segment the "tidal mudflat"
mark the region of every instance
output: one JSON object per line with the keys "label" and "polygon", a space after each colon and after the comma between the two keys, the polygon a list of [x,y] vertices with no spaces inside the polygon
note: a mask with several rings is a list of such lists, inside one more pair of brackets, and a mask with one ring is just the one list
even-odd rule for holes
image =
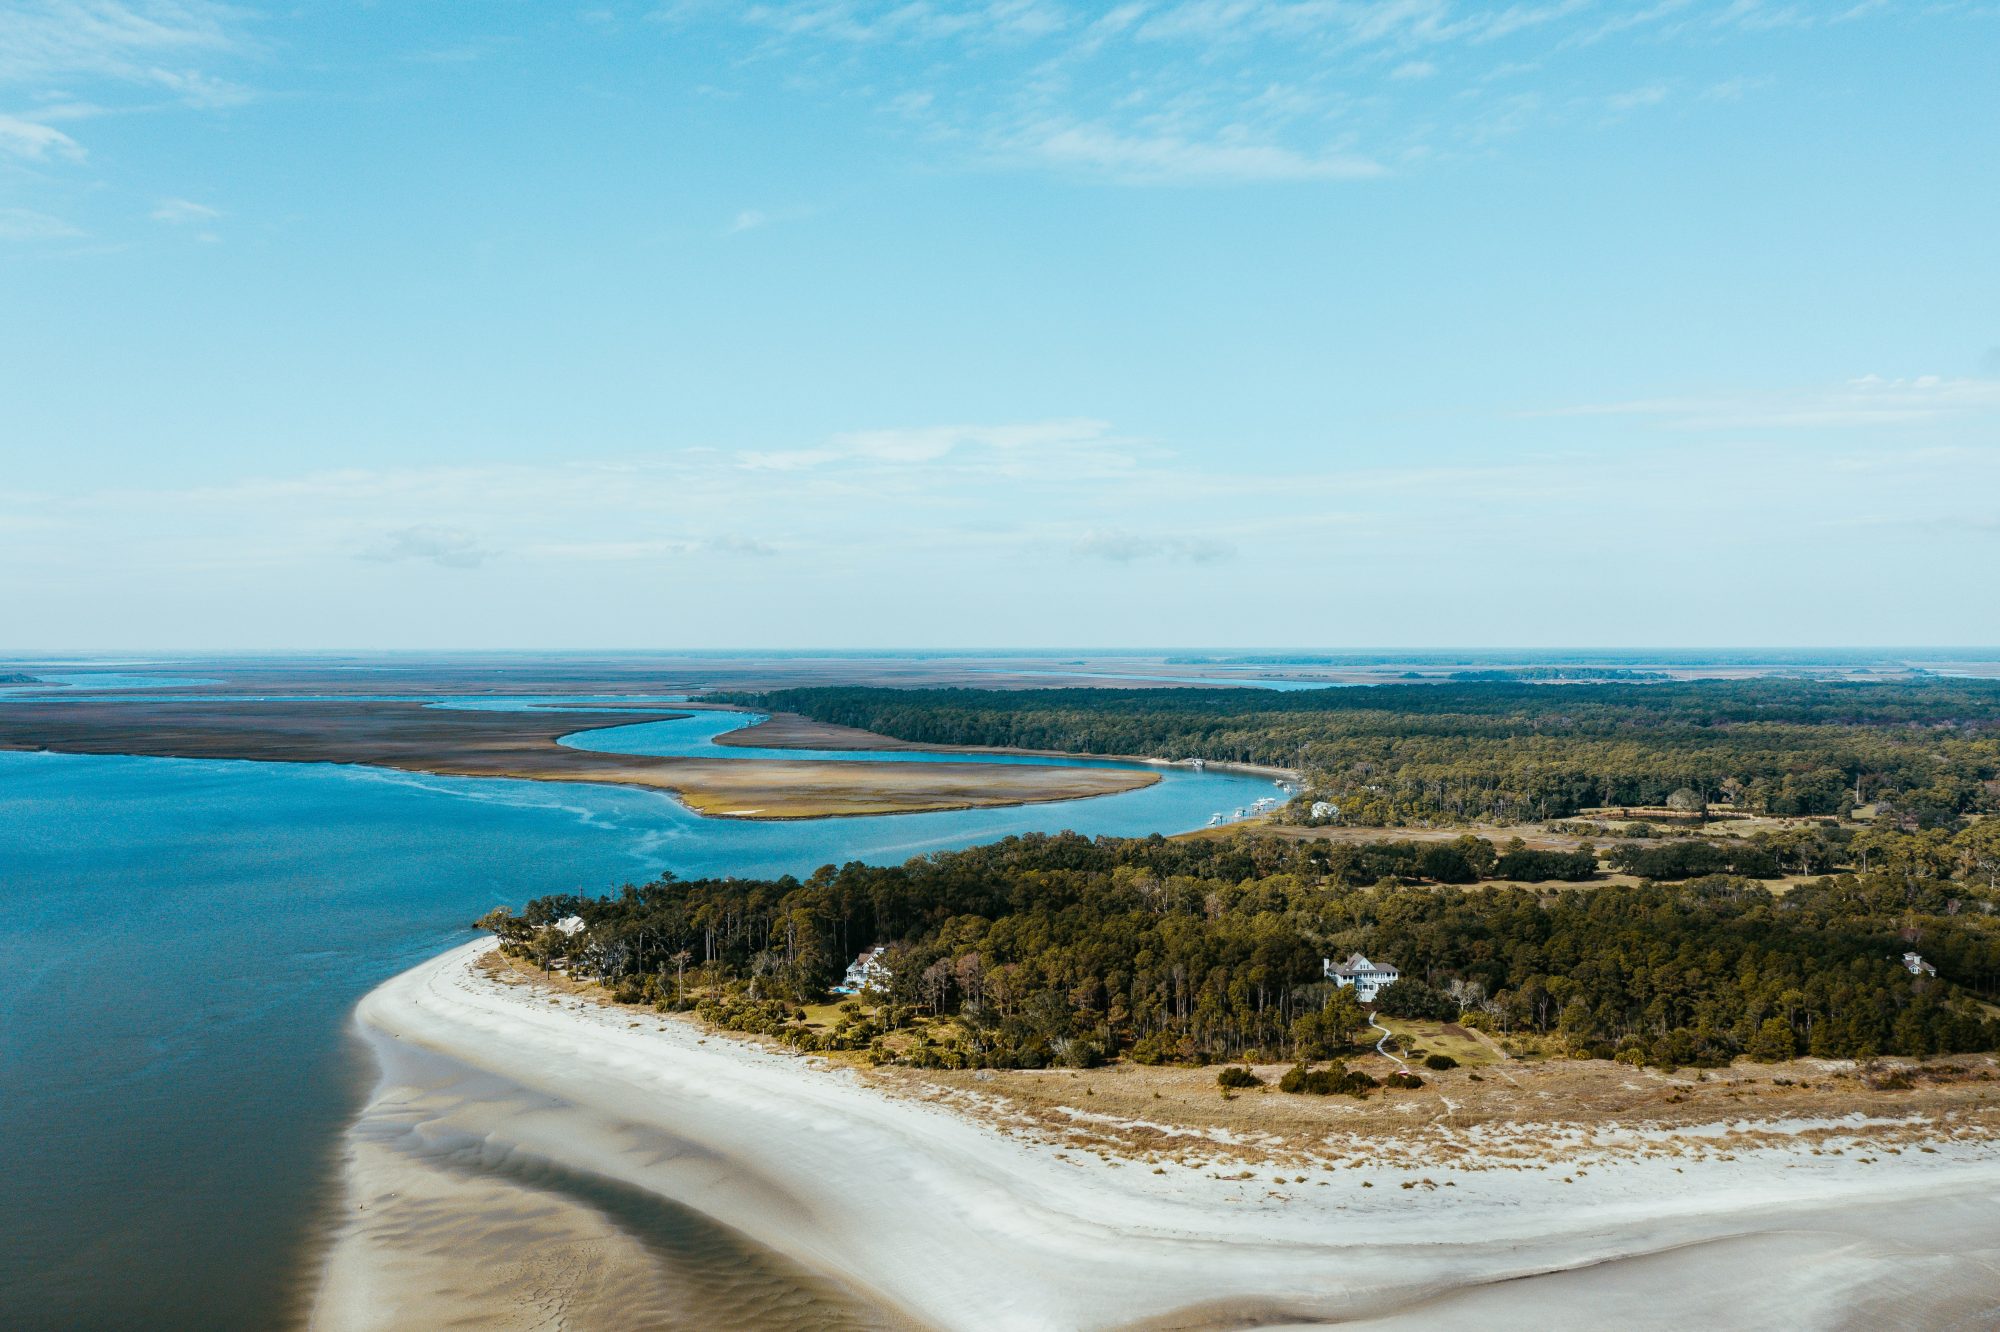
{"label": "tidal mudflat", "polygon": [[[1069,766],[1051,762],[987,767],[959,759],[875,766],[729,753],[714,758],[614,752],[590,748],[589,731],[685,717],[687,713],[635,706],[609,718],[546,710],[443,709],[412,701],[305,699],[247,700],[41,700],[0,709],[0,749],[278,762],[360,764],[447,776],[495,777],[647,787],[672,791],[699,813],[736,818],[778,819],[949,810],[1069,800],[1113,794],[1152,784],[1157,775],[1137,766]],[[758,714],[731,714],[734,726],[759,720]],[[574,734],[578,743],[556,743]]]}

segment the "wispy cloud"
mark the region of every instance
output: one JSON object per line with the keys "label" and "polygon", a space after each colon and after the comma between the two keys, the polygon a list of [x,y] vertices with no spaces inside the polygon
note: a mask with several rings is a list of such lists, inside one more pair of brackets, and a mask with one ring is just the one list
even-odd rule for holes
{"label": "wispy cloud", "polygon": [[71,136],[48,125],[14,116],[0,115],[0,154],[36,161],[45,161],[55,157],[81,162],[85,155],[84,148]]}
{"label": "wispy cloud", "polygon": [[221,211],[213,207],[184,199],[170,198],[161,201],[150,213],[152,219],[166,224],[179,226],[202,223],[220,218]]}
{"label": "wispy cloud", "polygon": [[372,561],[390,563],[415,561],[426,562],[448,569],[474,569],[485,563],[490,553],[475,539],[463,531],[427,526],[415,526],[386,531],[363,549],[362,558]]}
{"label": "wispy cloud", "polygon": [[[1465,147],[1482,148],[1533,127],[1626,116],[1670,102],[1679,88],[1708,88],[1692,105],[1717,106],[1757,84],[1751,77],[1714,82],[1710,52],[1731,34],[1865,19],[1876,7],[1853,4],[1833,13],[1753,0],[1666,0],[1615,10],[1596,0],[1378,0],[1136,0],[1107,7],[1048,0],[837,0],[740,6],[682,0],[658,16],[668,26],[702,28],[703,39],[740,55],[739,69],[783,69],[790,88],[868,101],[936,151],[960,153],[987,166],[1052,169],[1132,185],[1338,182],[1380,175],[1386,166]],[[1501,103],[1484,90],[1494,68],[1533,75],[1535,85]],[[1609,42],[1638,83],[1622,90],[1603,86]]]}
{"label": "wispy cloud", "polygon": [[[1434,599],[1438,588],[1493,589],[1578,576],[1573,551],[1548,537],[1584,513],[1615,514],[1622,540],[1671,560],[1737,561],[1787,577],[1788,553],[1827,541],[1830,520],[1879,522],[1857,586],[1884,587],[1916,558],[1964,605],[1977,602],[1992,535],[1977,498],[2000,490],[2000,452],[1981,423],[1914,433],[1900,425],[1873,436],[1800,429],[1747,440],[1722,433],[1660,431],[1662,404],[1708,404],[1688,396],[1586,409],[1587,448],[1519,447],[1520,422],[1499,415],[1465,430],[1495,432],[1472,460],[1395,465],[1390,441],[1361,439],[1333,449],[1266,448],[1209,436],[1180,448],[1130,439],[1103,422],[1030,422],[867,430],[755,452],[824,459],[793,466],[749,466],[750,451],[694,446],[616,458],[453,466],[380,467],[244,478],[205,485],[0,494],[0,515],[36,515],[31,525],[0,518],[0,593],[25,605],[47,586],[91,585],[175,607],[187,588],[283,602],[306,587],[297,633],[324,640],[364,633],[393,607],[413,636],[505,620],[568,635],[616,633],[635,607],[674,598],[669,630],[681,641],[741,642],[748,624],[790,643],[854,631],[892,636],[920,603],[928,630],[978,641],[1002,620],[1066,605],[1092,608],[1060,621],[1070,639],[1118,631],[1136,641],[1195,605],[1251,614],[1266,631],[1307,611]],[[1359,572],[1300,580],[1243,578],[1234,560],[1249,551],[1307,553],[1313,568]],[[1936,386],[1908,380],[1891,392],[1936,393]],[[1505,554],[1467,562],[1466,550]]]}
{"label": "wispy cloud", "polygon": [[1063,169],[1078,169],[1126,183],[1158,183],[1287,181],[1370,178],[1386,174],[1381,164],[1341,150],[1301,151],[1234,133],[1211,141],[1194,141],[1172,134],[1141,136],[1122,134],[1096,125],[1047,125],[1030,127],[1011,144],[1021,154]]}
{"label": "wispy cloud", "polygon": [[1085,453],[1118,460],[1119,452],[1106,453],[1107,446],[1119,446],[1106,422],[1084,419],[1063,420],[1003,426],[962,425],[842,432],[816,446],[799,449],[745,452],[737,457],[738,465],[753,470],[791,471],[840,465],[895,465],[930,464],[954,455],[976,454],[1017,458],[1030,454],[1053,455],[1073,460]]}
{"label": "wispy cloud", "polygon": [[654,562],[700,556],[766,558],[777,553],[777,547],[768,542],[732,535],[707,538],[647,538],[607,540],[542,542],[526,546],[520,553],[524,559],[610,563]]}
{"label": "wispy cloud", "polygon": [[54,123],[77,125],[107,116],[234,106],[251,99],[250,91],[226,76],[221,67],[248,55],[253,49],[243,30],[254,18],[249,10],[203,0],[0,0],[0,157],[31,161],[50,171],[58,165],[83,163],[88,145]]}
{"label": "wispy cloud", "polygon": [[238,26],[249,16],[244,9],[203,0],[6,0],[0,9],[0,86],[37,86],[94,78],[187,92],[191,78],[200,86],[202,62],[217,56],[242,53],[246,44]]}
{"label": "wispy cloud", "polygon": [[1540,417],[1645,417],[1663,426],[1692,431],[1847,429],[1885,425],[1905,425],[2000,413],[2000,379],[1927,376],[1894,379],[1869,374],[1835,388],[1779,393],[1756,393],[1708,397],[1678,397],[1573,406],[1528,413]]}
{"label": "wispy cloud", "polygon": [[1071,550],[1076,556],[1118,563],[1152,560],[1175,560],[1201,564],[1217,563],[1234,557],[1237,549],[1231,543],[1190,536],[1126,532],[1088,532],[1072,542]]}
{"label": "wispy cloud", "polygon": [[81,230],[57,217],[30,209],[8,207],[0,209],[0,242],[33,242],[57,240],[82,236]]}

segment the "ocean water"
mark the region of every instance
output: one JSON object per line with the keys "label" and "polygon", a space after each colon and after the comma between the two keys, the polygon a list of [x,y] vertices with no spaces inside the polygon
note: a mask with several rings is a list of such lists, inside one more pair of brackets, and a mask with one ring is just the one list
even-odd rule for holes
{"label": "ocean water", "polygon": [[[343,1133],[377,1076],[347,1024],[354,1001],[383,979],[466,938],[484,910],[554,890],[608,891],[670,869],[682,875],[799,873],[848,858],[883,862],[1034,830],[1129,835],[1186,830],[1274,790],[1270,781],[1231,774],[1169,771],[1158,785],[1117,796],[1008,809],[784,823],[700,819],[660,793],[608,787],[435,777],[349,766],[0,753],[0,1181],[0,1328],[266,1328],[297,1320],[313,1271]],[[590,744],[751,756],[755,751],[707,747],[716,717],[595,732]],[[650,1244],[762,1261],[691,1217],[677,1216]],[[786,1280],[775,1263],[759,1288]]]}

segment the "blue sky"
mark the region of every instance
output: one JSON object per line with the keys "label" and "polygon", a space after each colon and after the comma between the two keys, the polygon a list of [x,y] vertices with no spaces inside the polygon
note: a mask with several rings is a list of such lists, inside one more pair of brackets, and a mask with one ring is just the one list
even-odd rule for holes
{"label": "blue sky", "polygon": [[0,1],[0,645],[53,647],[531,647],[1990,643],[2000,639],[2000,162],[2000,6],[1987,0],[1858,3],[1367,0],[586,5]]}

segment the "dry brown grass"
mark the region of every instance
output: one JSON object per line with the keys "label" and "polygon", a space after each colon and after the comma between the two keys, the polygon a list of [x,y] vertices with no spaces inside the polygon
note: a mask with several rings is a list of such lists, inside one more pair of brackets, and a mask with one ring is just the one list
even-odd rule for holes
{"label": "dry brown grass", "polygon": [[[1490,1168],[1533,1168],[1556,1151],[1606,1157],[1712,1155],[1769,1143],[1865,1140],[1885,1151],[1900,1151],[1940,1137],[1991,1137],[2000,1131],[2000,1082],[1992,1056],[1915,1063],[1884,1061],[1911,1072],[1909,1090],[1877,1089],[1883,1079],[1846,1063],[1810,1061],[1669,1074],[1602,1061],[1497,1064],[1435,1073],[1422,1069],[1423,1089],[1378,1091],[1363,1099],[1284,1094],[1274,1086],[1285,1065],[1260,1065],[1255,1071],[1271,1085],[1225,1097],[1216,1084],[1216,1069],[1147,1068],[1123,1063],[1094,1070],[936,1072],[890,1068],[875,1070],[874,1078],[907,1094],[945,1102],[1000,1127],[1115,1158],[1202,1164],[1279,1162],[1300,1168],[1393,1164],[1476,1164]],[[1350,1067],[1384,1076],[1394,1065],[1373,1056],[1350,1060]]]}
{"label": "dry brown grass", "polygon": [[[1285,1094],[1275,1087],[1287,1064],[1256,1065],[1266,1087],[1223,1095],[1214,1068],[1147,1067],[1123,1062],[1092,1070],[925,1070],[893,1066],[870,1067],[862,1053],[814,1057],[850,1066],[883,1092],[951,1108],[1001,1131],[1126,1163],[1173,1164],[1226,1172],[1253,1167],[1319,1171],[1382,1166],[1523,1170],[1625,1158],[1710,1159],[1757,1147],[1784,1144],[1829,1156],[1861,1150],[1891,1156],[1947,1141],[2000,1140],[2000,1058],[1990,1055],[1864,1063],[1813,1060],[1665,1073],[1601,1060],[1507,1060],[1474,1032],[1458,1037],[1443,1024],[1405,1023],[1425,1048],[1458,1055],[1443,1038],[1485,1045],[1490,1062],[1442,1072],[1418,1070],[1426,1085],[1418,1090],[1379,1090],[1364,1099]],[[603,989],[495,955],[482,962],[492,973],[614,1008]],[[1392,1062],[1370,1054],[1349,1059],[1349,1066],[1379,1077],[1395,1070]],[[780,1043],[733,1033],[717,1033],[779,1050]]]}

